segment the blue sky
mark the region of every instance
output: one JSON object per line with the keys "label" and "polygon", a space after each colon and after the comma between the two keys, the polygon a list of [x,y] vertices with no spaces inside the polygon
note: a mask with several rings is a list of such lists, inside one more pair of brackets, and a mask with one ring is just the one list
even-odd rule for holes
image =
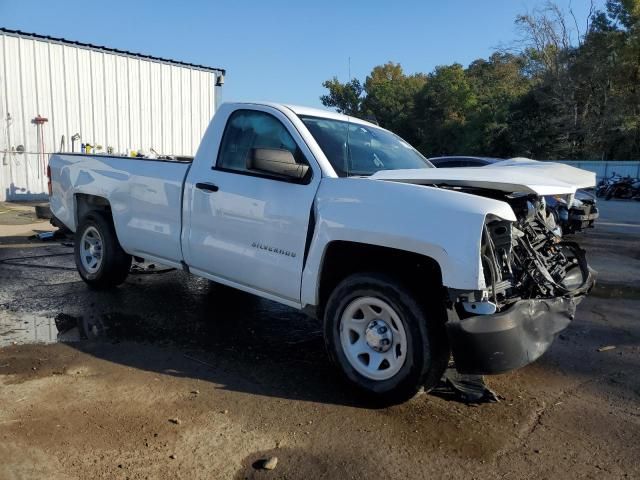
{"label": "blue sky", "polygon": [[[328,0],[313,2],[276,0],[198,1],[133,0],[71,1],[0,0],[0,26],[191,62],[227,68],[223,100],[268,100],[320,107],[319,96],[324,93],[321,82],[335,75],[342,81],[348,80],[348,58],[351,57],[351,75],[362,79],[376,66],[390,60],[401,63],[406,72],[429,72],[437,65],[458,62],[465,65],[477,58],[486,57],[497,47],[514,41],[517,36],[514,17],[543,4],[545,0],[478,0],[368,1]],[[573,0],[572,7],[582,29],[588,13],[589,0]],[[568,0],[557,0],[558,4],[566,10],[569,5]],[[596,0],[596,5],[602,7],[604,0]]]}

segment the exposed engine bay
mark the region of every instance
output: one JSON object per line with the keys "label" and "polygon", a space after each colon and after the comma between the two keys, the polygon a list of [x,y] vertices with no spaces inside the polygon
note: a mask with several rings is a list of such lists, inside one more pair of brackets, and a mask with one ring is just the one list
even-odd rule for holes
{"label": "exposed engine bay", "polygon": [[[574,208],[578,189],[592,187],[595,183],[595,174],[566,165],[528,160],[514,160],[504,167],[415,169],[381,171],[372,175],[370,179],[410,183],[469,194],[482,204],[486,198],[494,200],[478,229],[471,234],[478,249],[475,253],[477,287],[473,290],[445,287],[443,291],[447,316],[445,325],[457,372],[466,375],[482,375],[502,373],[531,363],[544,354],[552,344],[558,333],[566,329],[575,318],[577,306],[595,283],[596,273],[588,267],[584,251],[575,243],[564,239],[563,233],[578,230],[567,223],[564,213]],[[590,225],[598,211],[578,212],[581,227]]]}
{"label": "exposed engine bay", "polygon": [[519,300],[532,299],[547,299],[561,297],[574,297],[586,293],[593,283],[589,281],[591,274],[584,252],[577,243],[563,240],[553,215],[547,212],[544,196],[523,194],[509,194],[492,190],[474,189],[462,189],[466,192],[501,200],[510,204],[517,218],[516,222],[507,221],[496,218],[488,218],[484,228],[481,250],[482,265],[488,293],[482,301],[495,305],[495,311],[500,312]]}

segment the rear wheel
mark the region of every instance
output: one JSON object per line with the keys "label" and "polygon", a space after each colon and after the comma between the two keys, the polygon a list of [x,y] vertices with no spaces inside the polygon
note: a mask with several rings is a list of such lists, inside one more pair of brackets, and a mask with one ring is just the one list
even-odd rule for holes
{"label": "rear wheel", "polygon": [[92,212],[83,219],[75,233],[74,252],[75,260],[78,271],[83,280],[91,287],[99,289],[112,288],[124,282],[130,270],[132,258],[124,251],[120,245],[111,219],[99,212]]}
{"label": "rear wheel", "polygon": [[331,358],[339,367],[348,381],[362,391],[386,402],[399,402],[412,397],[423,387],[428,390],[435,386],[446,368],[449,352],[441,308],[434,308],[432,312],[427,313],[420,303],[416,301],[411,290],[395,279],[381,274],[354,274],[341,282],[330,295],[325,311],[324,324],[326,345]]}

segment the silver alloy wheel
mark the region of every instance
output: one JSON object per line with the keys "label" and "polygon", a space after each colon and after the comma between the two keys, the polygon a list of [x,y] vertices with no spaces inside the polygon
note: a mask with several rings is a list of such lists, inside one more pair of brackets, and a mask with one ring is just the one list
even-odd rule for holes
{"label": "silver alloy wheel", "polygon": [[387,380],[397,374],[404,364],[407,352],[407,336],[403,325],[398,315],[392,307],[381,299],[373,297],[358,297],[349,303],[342,314],[340,324],[340,335],[342,348],[347,359],[353,368],[364,377],[374,380]]}
{"label": "silver alloy wheel", "polygon": [[79,244],[80,259],[84,269],[89,273],[96,273],[99,269],[101,265],[103,256],[103,240],[98,230],[94,226],[89,226],[83,233]]}

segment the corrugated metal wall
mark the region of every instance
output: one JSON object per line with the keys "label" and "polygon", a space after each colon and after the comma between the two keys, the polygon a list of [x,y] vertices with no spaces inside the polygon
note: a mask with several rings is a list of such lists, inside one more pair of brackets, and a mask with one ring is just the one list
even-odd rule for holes
{"label": "corrugated metal wall", "polygon": [[[81,137],[74,148],[79,152],[81,143],[103,146],[102,153],[110,146],[116,154],[125,154],[133,150],[156,150],[159,154],[194,155],[217,104],[216,72],[173,64],[30,37],[24,37],[0,32],[0,197],[0,201],[41,198],[46,191],[46,180],[38,154],[44,149],[46,159],[50,153],[60,151],[63,135],[65,140],[64,151],[71,151],[71,137],[77,132]],[[37,127],[33,120],[39,115],[49,119],[42,127],[42,148],[38,146]],[[24,153],[17,153],[18,146],[23,146]]]}

